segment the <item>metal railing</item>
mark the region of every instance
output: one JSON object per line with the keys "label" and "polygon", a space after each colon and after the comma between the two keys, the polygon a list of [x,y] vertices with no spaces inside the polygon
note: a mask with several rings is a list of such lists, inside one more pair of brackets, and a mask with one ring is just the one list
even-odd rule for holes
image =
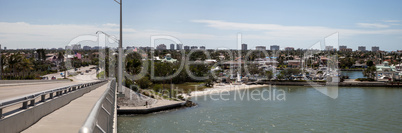
{"label": "metal railing", "polygon": [[40,102],[45,102],[47,99],[46,100],[46,95],[48,95],[48,99],[53,99],[53,98],[76,91],[86,87],[101,83],[106,81],[108,80],[101,80],[103,81],[99,81],[93,82],[80,84],[67,86],[54,89],[40,92],[24,96],[16,98],[14,98],[9,100],[5,100],[5,101],[0,103],[0,119],[4,118],[3,117],[3,109],[14,105],[22,103],[22,108],[20,109],[26,109],[30,106],[35,106],[36,102],[34,101],[38,98],[41,97]]}
{"label": "metal railing", "polygon": [[90,113],[84,124],[79,131],[81,133],[90,133],[94,132],[99,133],[97,132],[106,133],[113,133],[114,116],[116,105],[116,83],[115,79],[114,79],[109,82],[107,90],[103,93],[100,99],[98,100],[93,108]]}

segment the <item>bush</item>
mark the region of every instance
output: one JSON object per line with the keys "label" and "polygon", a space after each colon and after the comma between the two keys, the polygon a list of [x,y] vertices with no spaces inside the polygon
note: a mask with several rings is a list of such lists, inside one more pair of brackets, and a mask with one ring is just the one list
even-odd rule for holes
{"label": "bush", "polygon": [[376,81],[374,79],[370,78],[359,78],[354,81]]}

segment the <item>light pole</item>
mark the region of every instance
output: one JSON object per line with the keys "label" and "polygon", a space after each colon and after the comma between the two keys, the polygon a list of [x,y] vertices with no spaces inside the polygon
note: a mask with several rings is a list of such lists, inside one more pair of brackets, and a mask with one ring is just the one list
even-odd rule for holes
{"label": "light pole", "polygon": [[0,68],[1,66],[0,71],[0,80],[2,80],[2,68],[3,68],[2,64],[2,60],[1,56],[2,58],[1,49],[1,43],[0,45]]}
{"label": "light pole", "polygon": [[122,91],[122,77],[123,79],[122,72],[122,57],[123,53],[122,46],[123,39],[122,38],[122,0],[120,0],[120,2],[117,1],[117,0],[113,0],[120,5],[120,37],[118,51],[119,55],[118,56],[118,88],[119,96],[124,96],[124,95]]}

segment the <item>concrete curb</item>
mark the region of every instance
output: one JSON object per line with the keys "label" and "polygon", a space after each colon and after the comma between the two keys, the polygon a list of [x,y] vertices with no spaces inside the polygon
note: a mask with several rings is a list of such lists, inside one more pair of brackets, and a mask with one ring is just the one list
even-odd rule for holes
{"label": "concrete curb", "polygon": [[153,107],[145,109],[117,109],[117,114],[146,114],[156,112],[167,110],[173,109],[176,108],[183,107],[185,103],[186,102],[180,102],[182,103],[177,103],[163,106]]}

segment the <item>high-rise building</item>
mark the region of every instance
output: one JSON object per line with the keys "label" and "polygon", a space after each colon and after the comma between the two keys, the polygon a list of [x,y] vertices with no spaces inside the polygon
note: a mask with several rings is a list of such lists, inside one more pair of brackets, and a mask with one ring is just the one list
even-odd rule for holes
{"label": "high-rise building", "polygon": [[204,46],[200,46],[201,51],[202,50],[205,50],[207,48]]}
{"label": "high-rise building", "polygon": [[293,51],[295,49],[292,47],[285,47],[285,51]]}
{"label": "high-rise building", "polygon": [[281,48],[277,45],[272,45],[270,46],[270,50],[274,51],[273,50],[277,51]]}
{"label": "high-rise building", "polygon": [[188,46],[184,46],[184,50],[189,50],[191,48]]}
{"label": "high-rise building", "polygon": [[347,48],[347,46],[343,45],[341,46],[339,46],[339,50],[342,51],[346,50]]}
{"label": "high-rise building", "polygon": [[176,44],[176,49],[178,50],[182,50],[183,48],[183,44]]}
{"label": "high-rise building", "polygon": [[81,44],[74,44],[73,46],[72,44],[72,49],[75,50],[80,50],[81,48]]}
{"label": "high-rise building", "polygon": [[165,44],[161,44],[157,46],[156,49],[159,50],[166,50],[166,45]]}
{"label": "high-rise building", "polygon": [[191,46],[191,49],[198,49],[198,47],[196,46]]}
{"label": "high-rise building", "polygon": [[91,50],[91,47],[89,46],[83,46],[83,50]]}
{"label": "high-rise building", "polygon": [[256,46],[256,50],[266,50],[266,47],[264,46]]}
{"label": "high-rise building", "polygon": [[373,52],[376,52],[380,50],[378,46],[373,46],[372,49]]}
{"label": "high-rise building", "polygon": [[337,50],[332,46],[325,46],[325,50],[328,51],[332,51]]}
{"label": "high-rise building", "polygon": [[241,50],[247,50],[247,44],[242,44],[241,46]]}
{"label": "high-rise building", "polygon": [[366,51],[366,47],[364,46],[358,46],[358,50],[361,51]]}
{"label": "high-rise building", "polygon": [[176,46],[174,44],[170,44],[170,50],[175,50],[174,46]]}

